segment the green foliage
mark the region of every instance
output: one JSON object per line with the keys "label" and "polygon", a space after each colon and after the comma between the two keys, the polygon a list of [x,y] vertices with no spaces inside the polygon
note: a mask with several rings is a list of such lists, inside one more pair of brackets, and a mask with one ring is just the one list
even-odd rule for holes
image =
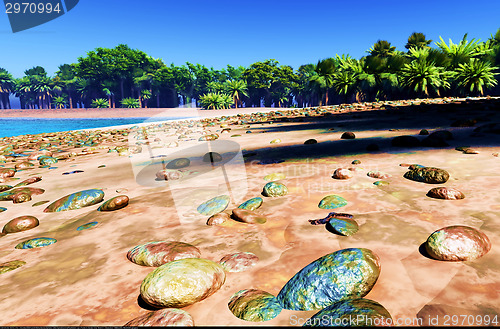
{"label": "green foliage", "polygon": [[431,40],[427,40],[425,35],[422,33],[413,32],[408,39],[407,43],[404,48],[411,50],[412,49],[425,49],[430,47],[428,45],[433,41]]}
{"label": "green foliage", "polygon": [[56,96],[58,97],[54,97],[52,101],[55,108],[64,108],[67,104],[66,98],[62,96]]}
{"label": "green foliage", "polygon": [[467,92],[483,94],[484,92],[484,88],[489,88],[494,86],[498,83],[495,77],[498,73],[493,73],[494,70],[498,69],[498,67],[492,67],[489,63],[474,58],[469,60],[469,62],[464,64],[461,63],[456,70],[455,78],[461,88]]}
{"label": "green foliage", "polygon": [[125,98],[121,100],[121,104],[123,108],[138,108],[140,107],[139,100],[134,98]]}
{"label": "green foliage", "polygon": [[109,103],[107,99],[101,98],[97,98],[99,99],[94,99],[91,104],[91,107],[94,108],[107,108],[109,107]]}
{"label": "green foliage", "polygon": [[409,87],[419,94],[422,94],[428,97],[431,90],[439,95],[439,88],[448,88],[451,86],[447,80],[449,76],[442,67],[436,67],[433,62],[429,62],[426,60],[427,56],[420,56],[404,66],[400,73],[402,77],[403,85]]}
{"label": "green foliage", "polygon": [[229,109],[233,101],[231,96],[227,94],[221,93],[208,93],[201,96],[200,99],[204,109]]}

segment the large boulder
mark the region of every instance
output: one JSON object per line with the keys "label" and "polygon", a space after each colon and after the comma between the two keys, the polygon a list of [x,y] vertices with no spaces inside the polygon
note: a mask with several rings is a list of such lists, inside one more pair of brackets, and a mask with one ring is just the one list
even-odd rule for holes
{"label": "large boulder", "polygon": [[361,248],[350,248],[340,250],[324,256],[316,260],[305,267],[293,276],[285,285],[278,294],[277,298],[283,308],[291,310],[298,310],[305,311],[322,309],[332,304],[341,300],[359,298],[364,297],[372,288],[376,282],[380,273],[380,266],[378,257],[369,249]]}
{"label": "large boulder", "polygon": [[417,168],[409,171],[405,173],[403,177],[413,181],[422,182],[430,184],[441,184],[446,182],[449,178],[449,173],[445,170],[439,168],[429,167],[425,167],[423,168]]}
{"label": "large boulder", "polygon": [[167,263],[161,266],[146,276],[140,287],[140,295],[145,302],[155,307],[164,308],[180,308],[191,305],[210,296],[218,290],[224,284],[226,276],[223,267],[219,264],[209,260],[197,258],[187,258]]}
{"label": "large boulder", "polygon": [[445,261],[470,261],[481,257],[487,253],[491,248],[491,243],[488,237],[483,232],[471,227],[458,225],[456,226],[449,226],[438,230],[432,233],[428,238],[425,244],[425,249],[430,256],[435,259]]}

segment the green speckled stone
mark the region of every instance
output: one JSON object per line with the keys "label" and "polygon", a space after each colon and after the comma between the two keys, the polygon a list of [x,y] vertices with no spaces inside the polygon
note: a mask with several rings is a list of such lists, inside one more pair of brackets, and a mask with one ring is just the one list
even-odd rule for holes
{"label": "green speckled stone", "polygon": [[361,248],[350,248],[340,250],[322,257],[309,264],[293,276],[285,285],[278,294],[277,298],[284,309],[305,311],[322,309],[338,301],[345,299],[351,299],[364,297],[372,288],[376,282],[380,273],[380,266],[378,257],[369,249]]}
{"label": "green speckled stone", "polygon": [[2,263],[0,265],[0,274],[2,274],[16,269],[26,264],[26,263],[27,262],[15,260],[17,261],[13,261]]}
{"label": "green speckled stone", "polygon": [[353,159],[352,164],[355,165],[361,164],[361,161],[359,160],[354,160]]}
{"label": "green speckled stone", "polygon": [[179,308],[186,307],[202,300],[210,296],[218,290],[224,284],[226,276],[225,272],[221,265],[210,260],[197,258],[186,258],[167,263],[159,267],[147,275],[140,287],[140,293],[143,300],[147,303],[155,307],[166,308],[170,307]]}
{"label": "green speckled stone", "polygon": [[284,184],[276,182],[269,182],[264,186],[263,191],[263,195],[270,197],[277,197],[286,195],[288,193],[288,189],[287,188]]}
{"label": "green speckled stone", "polygon": [[18,188],[14,188],[4,192],[0,192],[0,201],[14,200],[15,195],[19,195],[26,194],[35,195],[42,194],[46,191],[43,189],[27,187],[20,187]]}
{"label": "green speckled stone", "polygon": [[335,326],[380,326],[385,325],[387,326],[392,324],[392,318],[389,312],[380,303],[367,299],[360,298],[354,299],[340,301],[329,306],[320,311],[310,318],[304,323],[304,327],[313,327],[320,326],[324,327]]}
{"label": "green speckled stone", "polygon": [[441,184],[446,182],[449,178],[449,173],[442,169],[431,167],[426,167],[422,168],[418,168],[409,171],[404,174],[404,178],[415,181],[420,182],[431,184]]}
{"label": "green speckled stone", "polygon": [[435,259],[445,261],[470,261],[484,256],[491,248],[491,243],[488,237],[483,232],[471,227],[458,225],[443,228],[432,233],[428,238],[425,244],[425,249],[430,256]]}
{"label": "green speckled stone", "polygon": [[16,248],[14,249],[29,249],[48,246],[56,242],[57,242],[57,240],[53,238],[49,238],[41,237],[43,238],[38,238],[30,239],[20,243],[14,247]]}
{"label": "green speckled stone", "polygon": [[329,231],[333,231],[336,233],[346,236],[350,236],[356,233],[359,229],[359,227],[356,221],[352,219],[346,219],[332,218],[326,223],[326,227]]}
{"label": "green speckled stone", "polygon": [[256,198],[252,198],[246,201],[237,207],[239,208],[248,210],[253,211],[257,209],[262,205],[263,201],[264,200],[260,197],[254,197]]}
{"label": "green speckled stone", "polygon": [[197,207],[197,211],[201,214],[208,216],[211,216],[217,213],[221,212],[225,210],[229,204],[230,200],[230,197],[226,195],[222,195],[211,199],[203,203],[199,206]]}
{"label": "green speckled stone", "polygon": [[281,173],[271,173],[273,174],[269,174],[264,177],[264,180],[269,181],[276,181],[281,180],[286,178],[285,174]]}
{"label": "green speckled stone", "polygon": [[98,209],[98,211],[112,211],[124,208],[128,205],[129,200],[128,196],[124,195],[119,195],[108,200],[101,205]]}
{"label": "green speckled stone", "polygon": [[54,164],[58,162],[57,158],[51,157],[43,157],[39,159],[39,164],[43,166],[48,165]]}
{"label": "green speckled stone", "polygon": [[78,209],[96,204],[102,201],[104,197],[104,191],[97,189],[89,189],[70,194],[55,201],[48,206],[43,212],[57,212]]}
{"label": "green speckled stone", "polygon": [[80,226],[77,229],[77,231],[79,231],[83,230],[88,229],[98,224],[98,222],[96,221],[92,221],[94,222],[90,222]]}
{"label": "green speckled stone", "polygon": [[7,210],[8,209],[4,207],[0,207],[0,212],[3,212]]}
{"label": "green speckled stone", "polygon": [[333,209],[341,207],[347,205],[347,201],[343,198],[337,195],[331,195],[324,197],[320,202],[318,206],[319,208],[324,209]]}
{"label": "green speckled stone", "polygon": [[389,185],[389,182],[381,180],[382,181],[377,181],[373,183],[374,185],[379,186]]}
{"label": "green speckled stone", "polygon": [[254,289],[247,289],[245,290],[240,290],[232,296],[228,304],[230,311],[237,317],[242,320],[256,322],[268,321],[276,317],[281,312],[282,308],[275,296],[265,291]]}

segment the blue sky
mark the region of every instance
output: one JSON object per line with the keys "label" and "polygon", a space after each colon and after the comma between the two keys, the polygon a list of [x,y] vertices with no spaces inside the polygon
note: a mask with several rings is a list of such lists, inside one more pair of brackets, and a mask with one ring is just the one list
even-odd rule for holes
{"label": "blue sky", "polygon": [[421,32],[434,42],[441,36],[448,42],[449,37],[457,43],[467,31],[470,39],[475,38],[484,41],[500,27],[500,0],[477,0],[473,1],[453,0],[422,1],[369,0],[352,1],[326,0],[250,0],[135,0],[80,0],[79,4],[68,13],[43,25],[17,33],[12,33],[7,15],[2,11],[0,15],[0,38],[2,46],[0,53],[0,66],[8,70],[17,78],[23,75],[24,70],[37,65],[43,66],[52,76],[60,64],[76,62],[77,58],[98,47],[113,47],[121,43],[127,44],[169,64],[181,65],[188,61],[220,69],[228,64],[248,66],[257,61],[273,58],[296,69],[303,64],[314,63],[323,58],[345,53],[359,59],[379,39],[387,40],[402,51],[411,32]]}

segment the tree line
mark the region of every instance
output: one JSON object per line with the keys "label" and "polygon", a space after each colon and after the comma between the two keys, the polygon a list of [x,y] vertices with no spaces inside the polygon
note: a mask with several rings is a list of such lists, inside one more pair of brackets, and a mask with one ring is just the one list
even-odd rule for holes
{"label": "tree line", "polygon": [[191,104],[209,109],[263,106],[288,107],[305,107],[367,101],[407,99],[421,97],[479,96],[488,93],[494,95],[500,94],[496,76],[500,73],[500,28],[485,43],[475,39],[468,40],[466,33],[457,44],[451,40],[447,43],[441,38],[431,47],[432,40],[428,40],[423,33],[414,33],[409,36],[404,51],[399,51],[386,40],[379,40],[367,50],[367,55],[357,59],[345,55],[322,59],[316,63],[304,64],[296,70],[273,59],[253,63],[249,67],[231,66],[218,70],[199,64],[187,63],[181,66],[167,65],[160,59],[156,59],[141,51],[122,44],[112,48],[98,48],[77,59],[76,63],[60,65],[54,76],[50,77],[42,66],[37,66],[26,70],[23,77],[15,79],[5,68],[0,68],[0,108],[11,108],[9,97],[12,93],[19,98],[23,109],[134,107],[177,107],[181,104]]}

